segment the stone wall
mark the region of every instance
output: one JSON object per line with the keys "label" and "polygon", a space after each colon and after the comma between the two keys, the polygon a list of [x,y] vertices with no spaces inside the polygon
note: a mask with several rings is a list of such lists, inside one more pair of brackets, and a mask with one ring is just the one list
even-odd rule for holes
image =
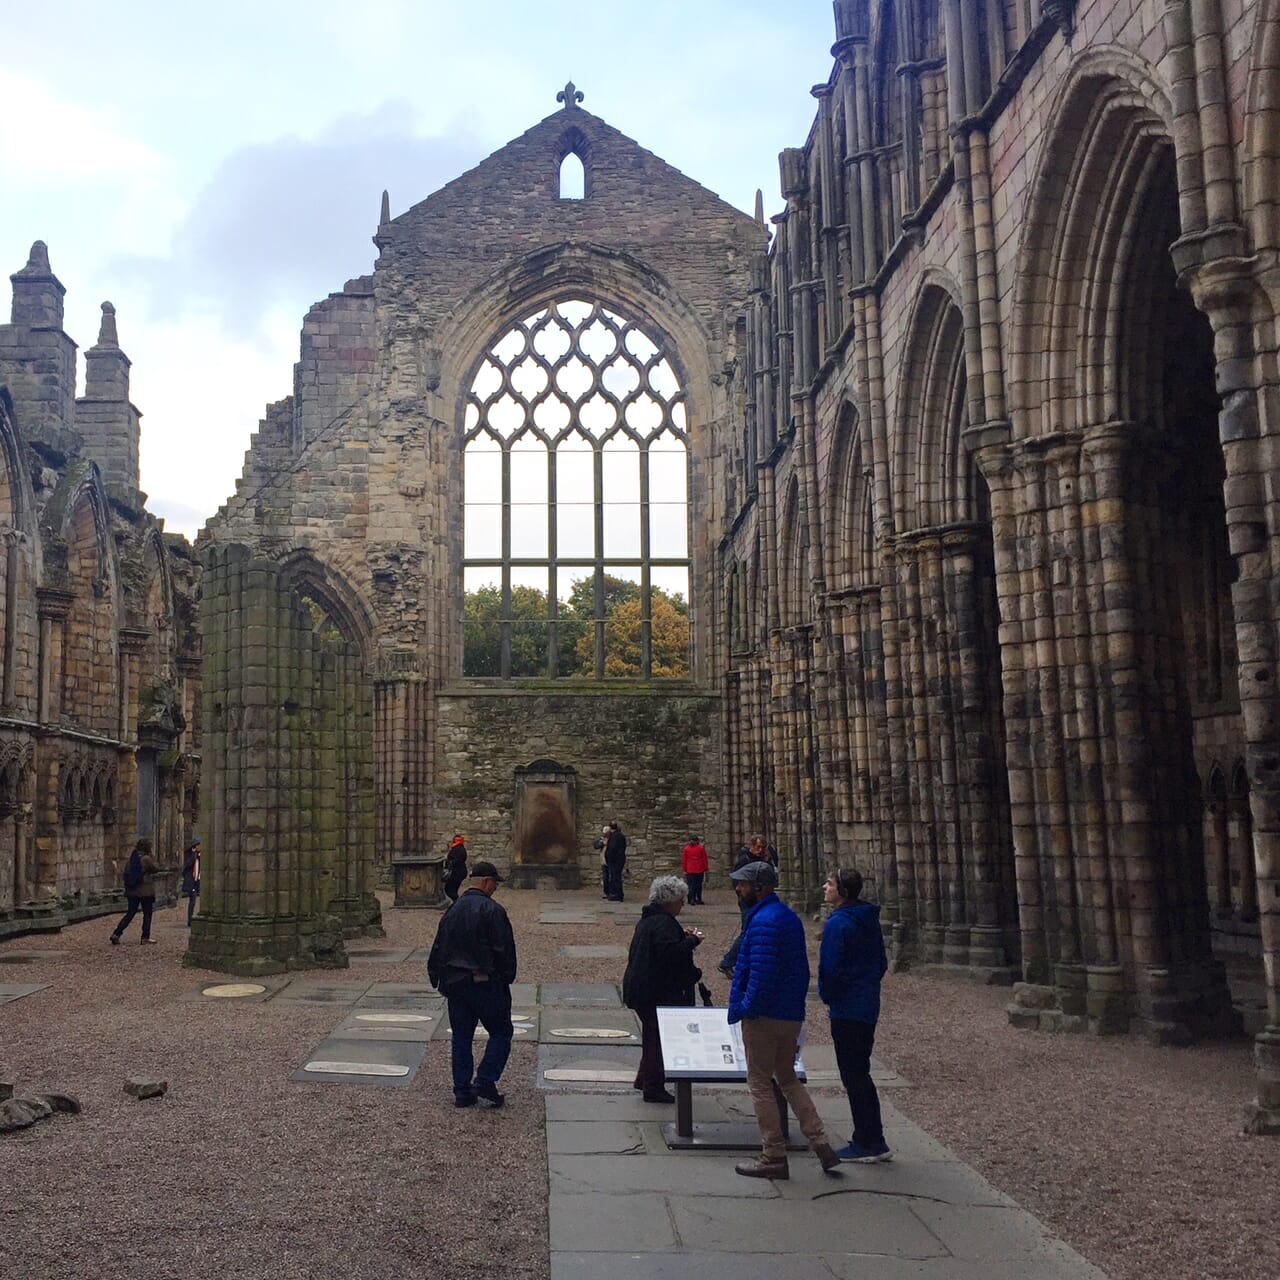
{"label": "stone wall", "polygon": [[720,811],[720,698],[689,688],[650,687],[623,692],[581,686],[570,688],[548,682],[535,687],[448,688],[438,699],[436,780],[431,828],[440,835],[440,854],[454,830],[466,835],[470,858],[489,858],[501,867],[512,866],[517,769],[547,758],[576,771],[577,860],[585,883],[597,883],[601,856],[591,845],[606,821],[617,820],[628,839],[628,889],[638,893],[655,874],[679,871],[681,849],[693,834],[701,837],[711,851],[714,870],[731,854]]}

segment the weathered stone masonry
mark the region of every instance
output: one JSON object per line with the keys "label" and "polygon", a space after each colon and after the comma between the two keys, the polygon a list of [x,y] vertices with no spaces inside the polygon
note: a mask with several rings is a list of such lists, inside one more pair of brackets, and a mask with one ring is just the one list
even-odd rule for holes
{"label": "weathered stone masonry", "polygon": [[[1135,1027],[1173,1043],[1247,1022],[1257,1033],[1259,1095],[1251,1126],[1280,1129],[1280,619],[1271,588],[1280,551],[1276,474],[1280,0],[836,0],[834,61],[808,139],[779,158],[783,207],[767,250],[762,226],[730,209],[562,95],[565,107],[463,177],[393,220],[384,202],[375,268],[307,316],[293,398],[269,409],[235,494],[203,538],[211,556],[244,547],[255,565],[308,557],[327,594],[317,614],[359,653],[373,698],[374,877],[397,855],[441,848],[454,827],[471,825],[486,853],[510,861],[521,768],[576,796],[580,870],[595,872],[586,839],[605,816],[623,821],[642,869],[662,864],[685,829],[724,847],[759,828],[781,849],[786,893],[811,906],[830,862],[857,862],[872,875],[897,961],[1016,982],[1009,1017],[1020,1026],[1105,1033]],[[659,748],[688,734],[697,750],[637,752],[602,728],[651,695],[643,686],[595,691],[615,704],[516,682],[495,690],[460,679],[461,423],[471,371],[505,324],[573,296],[615,306],[645,323],[669,349],[689,398],[692,681],[652,697],[679,710],[652,733]],[[222,857],[247,858],[262,796],[229,825]],[[560,199],[558,164],[571,151],[585,164],[586,198]],[[206,590],[210,636],[238,606]],[[646,790],[673,800],[661,826],[644,812]],[[253,687],[231,666],[224,708]],[[1265,1010],[1241,997],[1251,981],[1267,990]],[[301,897],[274,908],[302,920]]]}
{"label": "weathered stone masonry", "polygon": [[52,272],[44,243],[36,242],[26,265],[14,275],[11,322],[0,326],[0,635],[0,935],[50,929],[123,906],[119,871],[138,834],[152,836],[162,865],[177,869],[198,813],[200,782],[196,719],[200,684],[195,605],[199,568],[185,539],[163,533],[138,489],[139,414],[129,400],[129,360],[119,346],[114,307],[104,302],[98,342],[86,352],[84,396],[76,397],[76,345],[62,329],[64,287]]}

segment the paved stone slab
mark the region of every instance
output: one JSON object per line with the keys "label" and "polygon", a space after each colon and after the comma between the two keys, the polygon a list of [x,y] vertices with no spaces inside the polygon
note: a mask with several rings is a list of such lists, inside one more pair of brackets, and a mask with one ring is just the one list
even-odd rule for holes
{"label": "paved stone slab", "polygon": [[[672,1108],[645,1103],[636,1090],[606,1094],[578,1092],[549,1093],[545,1100],[548,1134],[561,1125],[586,1125],[595,1121],[609,1123],[624,1122],[650,1123],[655,1126],[671,1117]],[[693,1100],[695,1122],[723,1122],[727,1117],[719,1098],[710,1094],[695,1094]],[[663,1145],[656,1132],[648,1137],[649,1145],[660,1150]]]}
{"label": "paved stone slab", "polygon": [[0,1003],[9,1003],[33,994],[47,987],[51,984],[27,984],[7,983],[0,985]]}
{"label": "paved stone slab", "polygon": [[320,983],[295,980],[276,990],[272,998],[287,1002],[298,1002],[324,1004],[354,1004],[367,990],[370,984],[366,982],[350,983]]}
{"label": "paved stone slab", "polygon": [[[661,1252],[639,1253],[553,1251],[551,1255],[551,1280],[597,1280],[606,1275],[612,1280],[833,1280],[833,1272],[819,1256],[803,1256],[786,1259],[784,1264],[775,1256],[769,1255],[692,1252],[672,1253]],[[879,1272],[863,1271],[861,1276],[879,1280]]]}
{"label": "paved stone slab", "polygon": [[1052,1266],[1077,1260],[1089,1269],[1083,1274],[1100,1275],[1096,1270],[1050,1236],[1036,1219],[1011,1203],[1006,1207],[979,1205],[958,1206],[921,1201],[914,1204],[914,1213],[953,1255],[978,1263],[1021,1261],[1025,1275],[1042,1276]]}
{"label": "paved stone slab", "polygon": [[812,1198],[837,1180],[821,1173],[815,1160],[792,1157],[792,1182],[776,1184],[794,1191],[802,1169],[813,1174],[805,1178],[811,1198],[791,1196],[749,1200],[730,1197],[674,1197],[668,1201],[679,1239],[701,1251],[738,1251],[746,1240],[759,1254],[790,1254],[852,1252],[915,1259],[948,1257],[948,1250],[913,1212],[913,1202],[889,1197],[864,1196],[858,1200],[856,1210],[839,1211],[826,1197]]}
{"label": "paved stone slab", "polygon": [[442,998],[439,992],[425,982],[411,983],[387,982],[376,982],[368,988],[367,994],[370,998],[389,999],[404,997],[440,1000]]}
{"label": "paved stone slab", "polygon": [[544,908],[539,915],[539,924],[559,925],[568,924],[593,925],[598,922],[598,916],[594,911],[578,910],[549,910]]}
{"label": "paved stone slab", "polygon": [[[407,1088],[412,1082],[425,1055],[426,1042],[411,1043],[342,1038],[335,1035],[327,1039],[306,1058],[303,1066],[289,1078],[295,1082],[336,1082],[384,1087]],[[348,1064],[363,1064],[378,1068],[404,1068],[399,1074],[382,1074],[372,1069],[369,1074],[354,1074]],[[341,1070],[307,1070],[307,1063],[344,1063]]]}
{"label": "paved stone slab", "polygon": [[436,1013],[399,1011],[391,1013],[366,1011],[358,1011],[347,1018],[334,1033],[335,1038],[418,1043],[427,1043],[441,1026],[442,1018]]}
{"label": "paved stone slab", "polygon": [[670,1249],[677,1246],[667,1201],[662,1195],[640,1194],[627,1195],[625,1202],[610,1194],[563,1194],[553,1190],[550,1195],[549,1232],[551,1250],[588,1251],[603,1249],[625,1251],[652,1249]]}
{"label": "paved stone slab", "polygon": [[729,1196],[745,1199],[776,1199],[783,1184],[775,1185],[767,1180],[743,1178],[734,1171],[734,1159],[723,1156],[672,1154],[659,1155],[639,1154],[620,1156],[616,1155],[557,1153],[548,1158],[551,1191],[568,1194],[607,1193],[628,1197],[637,1192],[650,1192],[674,1196],[717,1197]]}
{"label": "paved stone slab", "polygon": [[539,985],[535,983],[516,982],[511,988],[513,1008],[530,1008],[536,1006],[539,1002]]}
{"label": "paved stone slab", "polygon": [[[588,1047],[571,1045],[543,1044],[539,1046],[537,1068],[540,1087],[556,1088],[574,1086],[583,1091],[596,1087],[614,1089],[630,1089],[640,1058],[640,1048],[604,1044]],[[548,1078],[547,1072],[557,1073]]]}
{"label": "paved stone slab", "polygon": [[609,1121],[592,1123],[549,1124],[547,1130],[547,1143],[549,1155],[610,1154],[615,1157],[624,1154],[643,1154],[646,1149],[646,1140],[640,1125],[634,1122]]}
{"label": "paved stone slab", "polygon": [[33,964],[64,957],[69,953],[63,950],[11,950],[0,952],[0,964],[20,965]]}
{"label": "paved stone slab", "polygon": [[362,948],[358,949],[348,946],[346,950],[349,958],[353,964],[360,963],[372,963],[395,964],[402,963],[410,959],[415,948]]}
{"label": "paved stone slab", "polygon": [[[541,1019],[541,1039],[544,1044],[640,1045],[639,1025],[635,1015],[630,1010],[614,1009],[544,1008]],[[586,1034],[590,1032],[607,1033],[598,1035]]]}
{"label": "paved stone slab", "polygon": [[623,946],[602,944],[572,944],[563,946],[559,950],[560,956],[567,959],[626,959],[629,953],[628,948]]}
{"label": "paved stone slab", "polygon": [[617,986],[613,983],[544,983],[541,987],[541,1003],[545,1006],[586,1006],[619,1007],[621,1002]]}

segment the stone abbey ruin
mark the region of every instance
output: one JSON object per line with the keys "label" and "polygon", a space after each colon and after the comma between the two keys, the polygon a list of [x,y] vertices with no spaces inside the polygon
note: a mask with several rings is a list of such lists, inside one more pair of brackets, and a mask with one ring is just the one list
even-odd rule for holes
{"label": "stone abbey ruin", "polygon": [[808,138],[780,156],[782,211],[747,217],[593,115],[570,84],[552,114],[470,171],[393,218],[384,197],[373,269],[314,306],[304,321],[292,396],[267,409],[234,493],[191,547],[159,532],[137,489],[138,422],[109,306],[77,399],[74,352],[43,245],[15,276],[12,322],[0,328],[0,510],[6,557],[0,763],[0,931],[102,911],[135,832],[154,832],[170,861],[201,816],[208,868],[188,960],[235,972],[344,962],[343,939],[379,927],[376,895],[396,860],[442,849],[455,829],[523,882],[573,885],[598,873],[592,838],[615,817],[629,834],[633,874],[670,867],[687,837],[702,834],[723,869],[738,840],[763,830],[781,852],[784,894],[812,908],[829,863],[858,863],[873,881],[896,961],[1014,983],[1009,1017],[1020,1026],[1110,1034],[1135,1029],[1173,1044],[1236,1029],[1256,1035],[1255,1131],[1280,1130],[1280,464],[1280,0],[836,0],[833,61]]}

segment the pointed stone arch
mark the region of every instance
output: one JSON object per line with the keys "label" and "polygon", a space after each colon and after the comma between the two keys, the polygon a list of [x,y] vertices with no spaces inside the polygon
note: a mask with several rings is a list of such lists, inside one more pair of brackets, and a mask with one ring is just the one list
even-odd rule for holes
{"label": "pointed stone arch", "polygon": [[877,579],[879,568],[876,555],[873,467],[870,444],[862,428],[862,419],[853,403],[847,401],[839,411],[826,491],[829,495],[826,526],[832,533],[826,540],[828,581],[837,588],[867,585]]}
{"label": "pointed stone arch", "polygon": [[1129,313],[1123,294],[1125,276],[1115,265],[1128,263],[1141,245],[1143,196],[1173,159],[1172,111],[1167,95],[1145,64],[1122,49],[1094,49],[1077,59],[1047,117],[1057,123],[1044,142],[1019,255],[1011,342],[1010,401],[1015,435],[1034,436],[1113,419],[1120,409],[1119,389],[1108,377],[1122,351],[1119,323]]}
{"label": "pointed stone arch", "polygon": [[895,470],[898,482],[894,505],[900,532],[972,518],[971,468],[962,433],[968,425],[966,393],[965,332],[958,285],[940,272],[929,272],[920,288],[908,327],[907,356],[899,386]]}

